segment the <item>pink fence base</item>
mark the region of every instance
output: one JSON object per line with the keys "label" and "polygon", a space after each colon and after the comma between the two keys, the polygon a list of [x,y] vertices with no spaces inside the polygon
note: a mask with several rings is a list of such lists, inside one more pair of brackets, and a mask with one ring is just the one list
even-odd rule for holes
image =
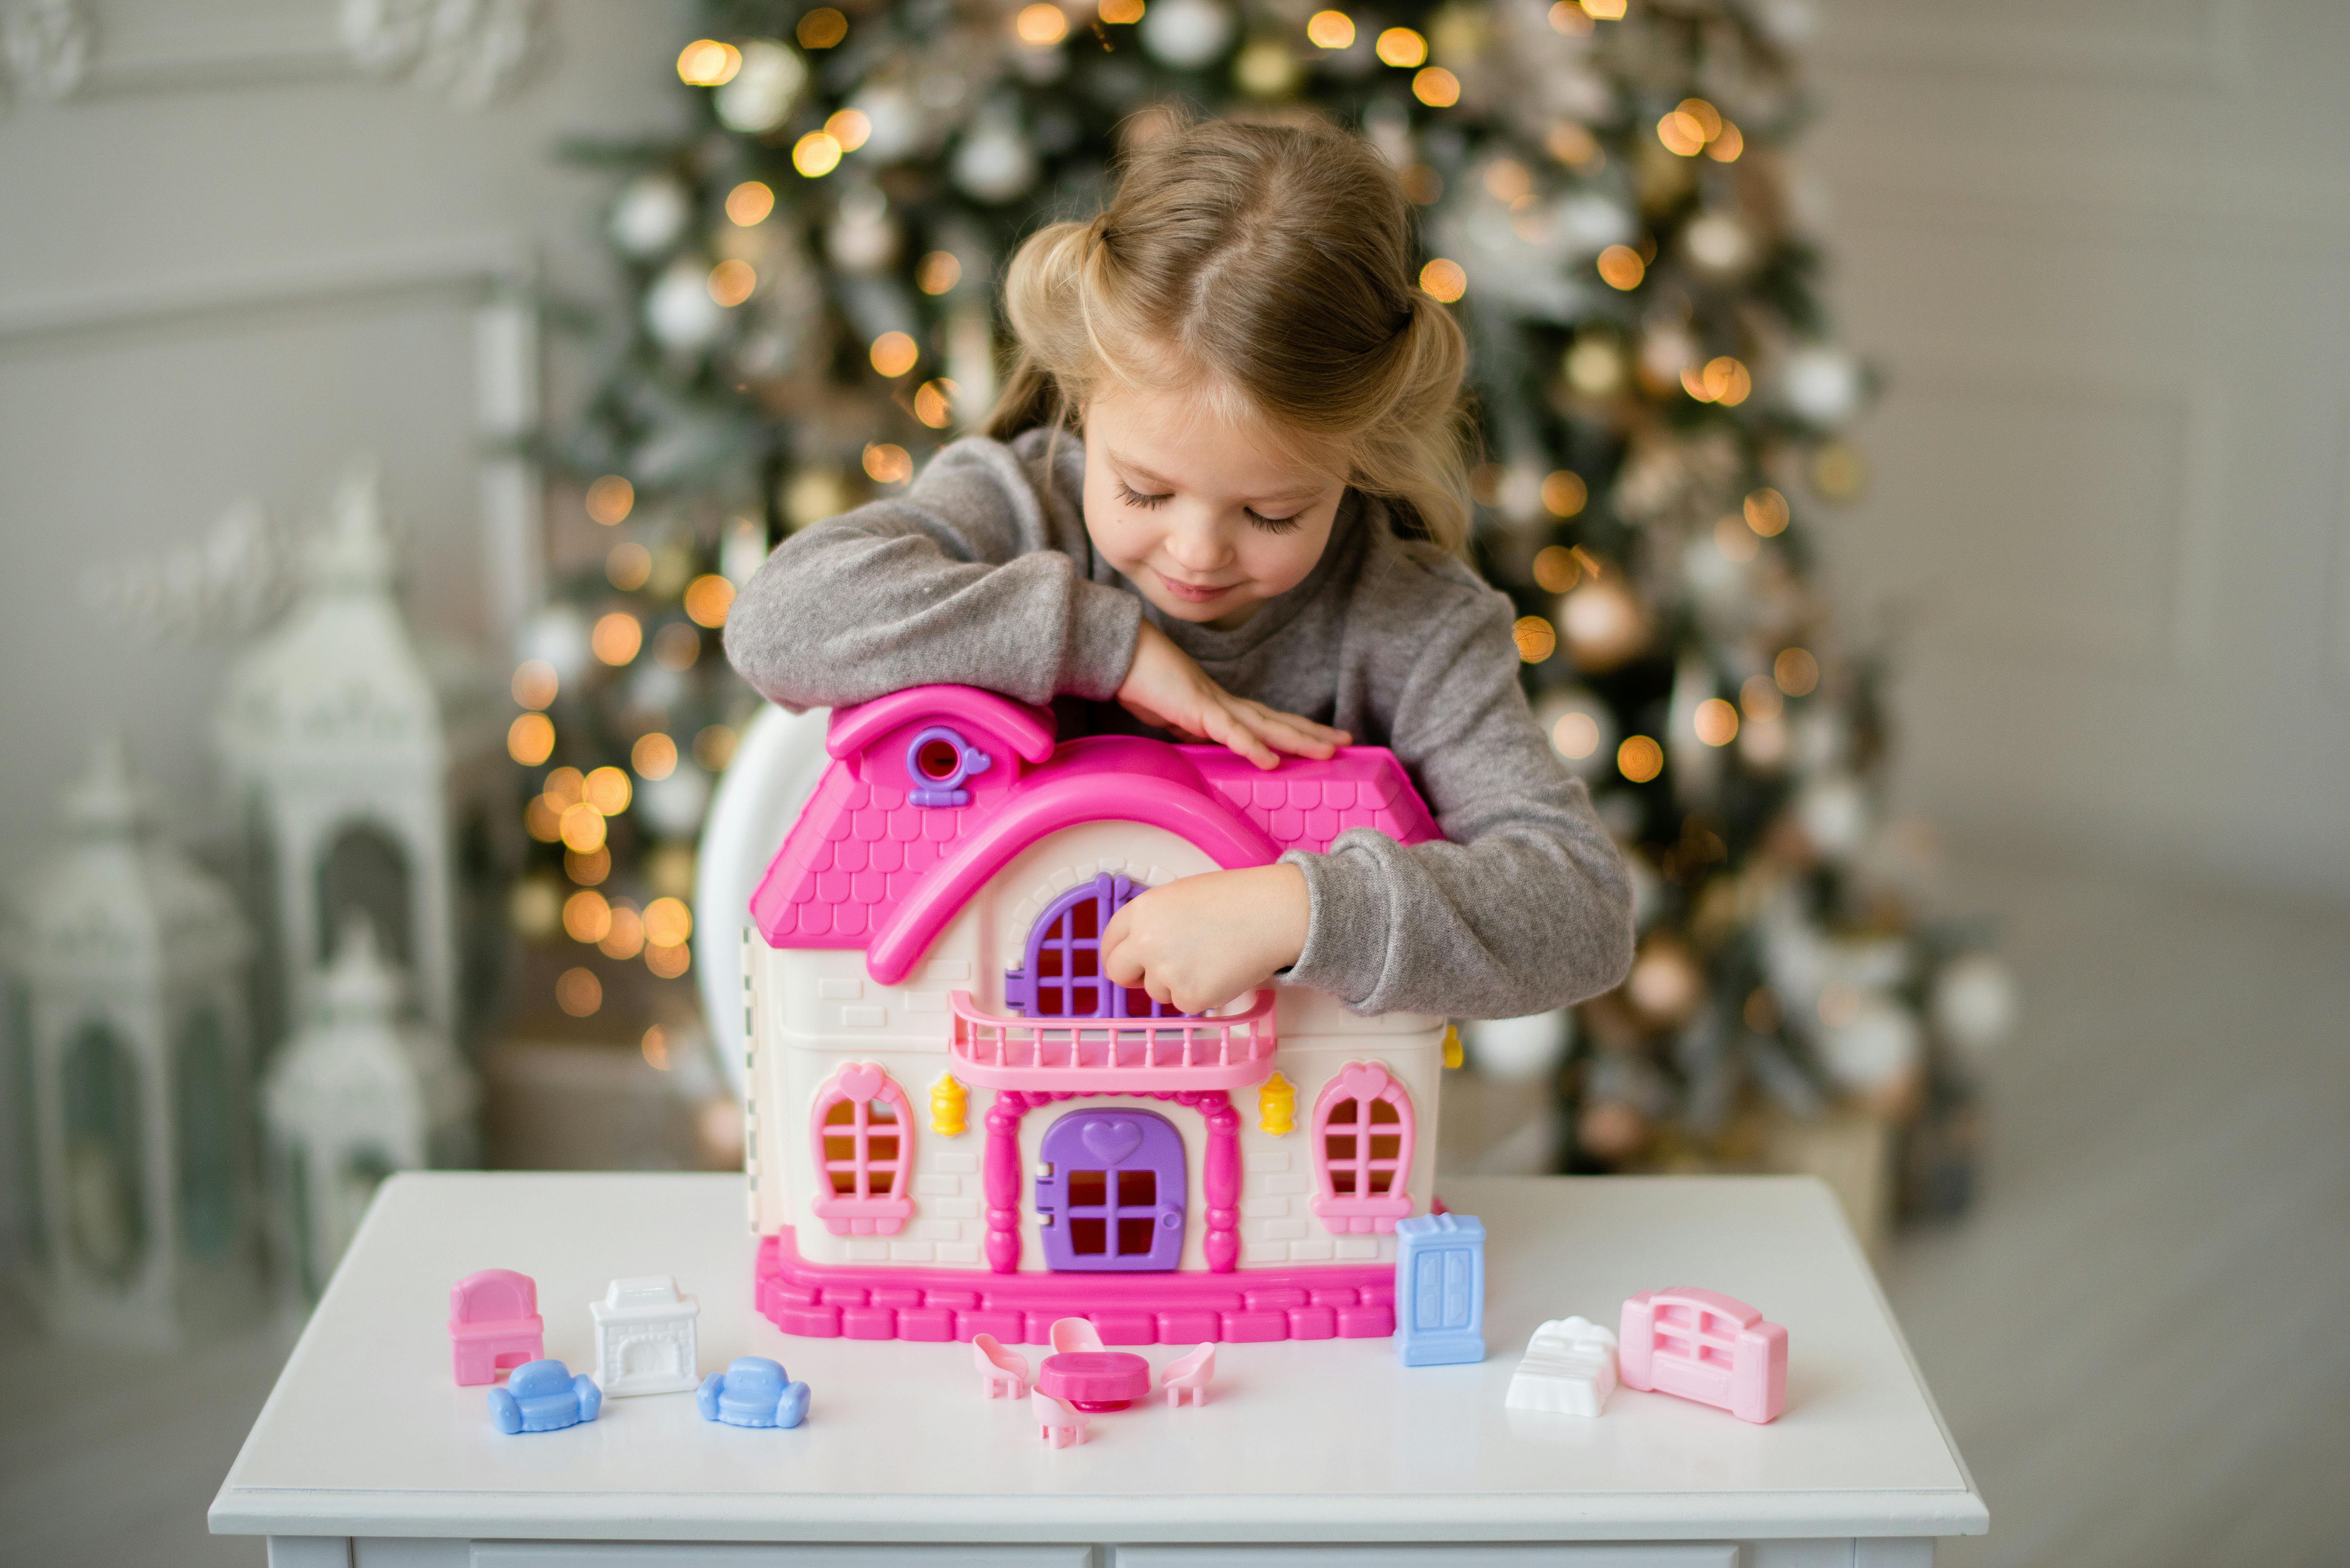
{"label": "pink fence base", "polygon": [[1108,1345],[1385,1337],[1394,1333],[1393,1265],[1319,1265],[1222,1273],[1093,1274],[823,1265],[801,1260],[789,1228],[759,1243],[754,1268],[755,1305],[782,1332],[801,1336],[967,1342],[983,1331],[1005,1343],[1048,1345],[1051,1322],[1071,1316],[1087,1318]]}

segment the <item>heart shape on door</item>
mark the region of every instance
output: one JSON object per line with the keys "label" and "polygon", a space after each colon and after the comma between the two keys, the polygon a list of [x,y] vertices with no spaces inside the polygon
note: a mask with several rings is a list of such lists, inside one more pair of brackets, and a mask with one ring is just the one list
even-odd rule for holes
{"label": "heart shape on door", "polygon": [[1106,1165],[1115,1165],[1134,1152],[1142,1141],[1143,1132],[1140,1124],[1129,1119],[1093,1118],[1082,1124],[1079,1130],[1081,1140],[1088,1152]]}
{"label": "heart shape on door", "polygon": [[842,1068],[836,1077],[837,1087],[850,1100],[871,1100],[880,1093],[886,1075],[883,1069],[877,1064],[853,1064]]}

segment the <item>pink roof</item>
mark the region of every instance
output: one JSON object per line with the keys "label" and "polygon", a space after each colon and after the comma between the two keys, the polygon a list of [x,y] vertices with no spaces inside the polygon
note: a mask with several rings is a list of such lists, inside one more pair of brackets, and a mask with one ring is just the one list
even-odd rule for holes
{"label": "pink roof", "polygon": [[[827,742],[832,761],[751,900],[753,920],[771,947],[865,950],[872,977],[887,985],[904,979],[947,923],[994,873],[1045,834],[1089,821],[1130,820],[1175,831],[1226,868],[1270,863],[1289,848],[1322,852],[1345,830],[1368,826],[1407,845],[1442,836],[1399,763],[1385,748],[1347,748],[1326,762],[1286,757],[1276,770],[1262,770],[1222,747],[1172,744],[1130,737],[1097,737],[1055,745],[1053,715],[971,687],[918,687],[835,713]],[[986,758],[945,782],[964,797],[959,805],[916,805],[912,756],[926,732],[941,726]]]}

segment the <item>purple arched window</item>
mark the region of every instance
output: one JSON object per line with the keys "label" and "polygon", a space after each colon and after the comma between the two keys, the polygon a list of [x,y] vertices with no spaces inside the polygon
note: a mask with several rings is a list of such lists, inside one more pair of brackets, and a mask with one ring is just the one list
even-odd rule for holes
{"label": "purple arched window", "polygon": [[1154,1002],[1144,990],[1113,986],[1100,971],[1101,937],[1118,909],[1147,889],[1122,875],[1105,874],[1056,898],[1038,919],[1027,940],[1022,968],[1005,973],[1006,1011],[1026,1017],[1149,1018],[1185,1016],[1169,1004]]}

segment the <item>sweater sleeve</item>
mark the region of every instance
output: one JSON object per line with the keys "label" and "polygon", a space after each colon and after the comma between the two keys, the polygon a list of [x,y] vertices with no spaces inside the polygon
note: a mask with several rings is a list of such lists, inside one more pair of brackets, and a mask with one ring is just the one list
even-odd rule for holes
{"label": "sweater sleeve", "polygon": [[724,647],[736,670],[764,696],[792,711],[858,702],[916,685],[948,682],[978,686],[1040,705],[1066,691],[1098,701],[1113,698],[1130,664],[1141,614],[1138,598],[1088,577],[1070,550],[1085,548],[1082,522],[1048,504],[1022,453],[1004,442],[972,437],[942,450],[902,495],[879,500],[796,533],[777,547],[734,600],[724,628]]}
{"label": "sweater sleeve", "polygon": [[1519,684],[1506,598],[1482,591],[1431,628],[1398,697],[1389,744],[1417,780],[1448,839],[1405,846],[1369,828],[1343,833],[1325,855],[1293,851],[1281,857],[1305,873],[1312,904],[1307,940],[1290,979],[1331,992],[1359,1014],[1402,1011],[1478,1018],[1522,1016],[1572,1003],[1616,987],[1628,971],[1634,948],[1630,879],[1620,851],[1595,814],[1585,784],[1567,772],[1534,723]]}

